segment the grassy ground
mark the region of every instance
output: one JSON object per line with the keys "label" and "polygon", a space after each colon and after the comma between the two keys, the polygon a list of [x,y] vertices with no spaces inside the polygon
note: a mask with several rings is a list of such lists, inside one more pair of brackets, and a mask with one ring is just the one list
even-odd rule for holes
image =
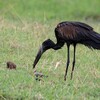
{"label": "grassy ground", "polygon": [[[41,43],[46,39],[49,38],[56,42],[54,33],[54,29],[57,23],[64,20],[76,20],[85,22],[89,24],[100,34],[100,14],[99,16],[100,8],[99,10],[100,4],[100,0],[84,0],[80,2],[80,0],[52,0],[46,2],[46,0],[37,1],[35,0],[31,0],[27,2],[27,0],[16,0],[18,1],[12,0],[5,0],[0,2],[0,30],[0,100],[99,100],[100,96],[100,52],[96,50],[91,51],[84,46],[80,45],[77,46],[76,59],[76,65],[73,80],[70,80],[71,65],[70,63],[69,70],[67,79],[66,83],[63,78],[64,76],[67,54],[67,50],[65,45],[61,50],[55,51],[51,50],[46,52],[42,57],[40,61],[37,66],[37,70],[40,71],[46,75],[48,75],[48,78],[43,78],[43,81],[36,81],[33,72],[32,65],[39,47]],[[17,64],[17,70],[10,70],[6,69],[6,62],[10,60]],[[73,51],[73,47],[71,47],[71,61],[72,63]]]}

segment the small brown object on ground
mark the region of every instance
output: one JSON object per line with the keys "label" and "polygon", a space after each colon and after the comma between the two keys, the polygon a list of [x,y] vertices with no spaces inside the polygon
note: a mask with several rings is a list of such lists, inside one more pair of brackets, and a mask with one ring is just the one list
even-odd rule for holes
{"label": "small brown object on ground", "polygon": [[9,61],[7,63],[7,68],[10,69],[16,69],[16,66],[13,62]]}

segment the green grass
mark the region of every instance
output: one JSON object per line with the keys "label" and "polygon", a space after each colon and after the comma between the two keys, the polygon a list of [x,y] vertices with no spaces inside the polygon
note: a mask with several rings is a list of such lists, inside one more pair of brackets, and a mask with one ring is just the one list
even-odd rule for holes
{"label": "green grass", "polygon": [[0,2],[1,15],[7,18],[8,19],[12,20],[16,21],[14,20],[19,20],[20,22],[20,18],[26,19],[30,20],[29,19],[33,21],[39,21],[46,22],[51,21],[49,22],[56,20],[74,20],[83,19],[85,18],[94,16],[93,19],[95,16],[100,18],[99,11],[100,13],[100,0],[82,0],[80,3],[80,0],[61,0],[63,1],[59,0],[48,0],[50,1],[44,0],[39,1],[35,0],[28,0],[30,1],[24,0],[6,0],[2,1],[2,0]]}
{"label": "green grass", "polygon": [[[48,75],[48,77],[43,79],[43,81],[36,81],[33,72],[32,65],[39,47],[45,39],[49,38],[56,42],[54,31],[56,24],[63,20],[76,20],[85,22],[92,26],[100,34],[99,12],[100,12],[99,6],[100,8],[100,0],[73,0],[75,1],[69,0],[52,0],[48,1],[44,0],[39,1],[33,0],[28,1],[24,0],[5,0],[0,2],[0,30],[0,100],[99,100],[100,98],[100,51],[94,50],[92,51],[86,47],[81,45],[77,45],[76,59],[76,63],[73,80],[70,80],[70,76],[72,63],[71,63],[70,63],[68,74],[66,83],[64,80],[64,76],[66,65],[67,53],[67,49],[65,45],[62,49],[57,51],[51,50],[46,52],[42,57],[36,67],[37,71],[42,71],[43,74]],[[17,66],[17,70],[8,70],[6,67],[6,61],[13,61]],[[71,47],[71,61],[72,62],[73,52],[73,47]],[[57,63],[59,63],[58,67],[56,68]],[[90,17],[87,19],[85,18]]]}

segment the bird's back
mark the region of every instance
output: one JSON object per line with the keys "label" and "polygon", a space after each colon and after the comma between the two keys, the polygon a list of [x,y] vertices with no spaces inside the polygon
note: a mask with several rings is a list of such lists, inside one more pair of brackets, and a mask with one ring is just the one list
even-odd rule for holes
{"label": "bird's back", "polygon": [[64,21],[66,22],[62,22],[57,25],[57,27],[59,27],[67,25],[71,25],[83,28],[88,30],[92,30],[94,29],[90,26],[84,23],[80,22],[76,22],[72,21],[74,22],[70,21]]}
{"label": "bird's back", "polygon": [[73,40],[79,37],[76,37],[80,35],[82,36],[86,36],[88,31],[93,31],[93,28],[90,26],[84,23],[80,22],[71,22],[65,21],[67,22],[62,22],[58,24],[56,28],[55,29],[57,33],[58,31],[58,35],[61,37],[67,39],[71,39]]}

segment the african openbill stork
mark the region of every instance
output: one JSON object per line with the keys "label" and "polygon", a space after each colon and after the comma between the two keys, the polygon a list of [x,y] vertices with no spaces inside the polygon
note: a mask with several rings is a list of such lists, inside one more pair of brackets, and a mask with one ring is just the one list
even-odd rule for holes
{"label": "african openbill stork", "polygon": [[73,61],[71,75],[71,80],[73,76],[73,74],[75,63],[75,59],[76,45],[78,44],[82,44],[90,48],[91,49],[98,49],[99,51],[100,47],[100,34],[98,34],[98,33],[94,31],[92,27],[84,23],[80,22],[73,22],[65,21],[67,22],[63,22],[59,23],[55,29],[55,34],[57,41],[56,45],[52,40],[48,39],[43,42],[42,45],[39,50],[35,59],[33,66],[34,69],[39,60],[41,56],[46,50],[51,49],[57,50],[61,48],[66,43],[68,50],[67,57],[66,72],[65,70],[64,80],[66,80],[66,79],[68,68],[70,61],[70,45],[73,45],[74,47],[74,52]]}

